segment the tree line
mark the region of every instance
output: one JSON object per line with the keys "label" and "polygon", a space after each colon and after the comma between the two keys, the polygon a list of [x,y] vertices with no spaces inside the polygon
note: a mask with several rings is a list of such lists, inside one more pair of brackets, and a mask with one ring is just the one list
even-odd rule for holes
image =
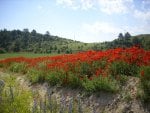
{"label": "tree line", "polygon": [[65,52],[64,49],[65,49],[67,53],[70,53],[71,51],[72,50],[65,46],[63,46],[63,48],[58,47],[59,45],[63,45],[62,44],[58,42],[64,42],[65,44],[71,42],[72,42],[72,40],[66,39],[64,39],[60,37],[51,35],[49,31],[45,31],[47,32],[44,34],[37,33],[35,29],[33,29],[30,33],[28,29],[23,29],[23,31],[19,30],[15,30],[9,31],[7,29],[1,30],[0,31],[0,50],[2,50],[2,49],[8,52],[26,52],[43,53],[47,53],[56,52],[60,53],[61,52]]}
{"label": "tree line", "polygon": [[118,38],[110,42],[97,43],[87,44],[89,43],[84,43],[68,39],[63,38],[56,36],[51,35],[49,31],[46,31],[45,34],[43,34],[37,33],[37,31],[33,29],[31,32],[27,29],[19,30],[15,30],[9,31],[6,29],[2,29],[4,30],[0,30],[0,53],[5,52],[25,52],[44,53],[69,53],[81,51],[89,50],[104,50],[112,48],[123,47],[131,47],[129,46],[139,45],[145,49],[150,49],[150,36],[149,34],[145,35],[133,36],[128,32],[124,33],[126,34],[120,33],[119,32]]}

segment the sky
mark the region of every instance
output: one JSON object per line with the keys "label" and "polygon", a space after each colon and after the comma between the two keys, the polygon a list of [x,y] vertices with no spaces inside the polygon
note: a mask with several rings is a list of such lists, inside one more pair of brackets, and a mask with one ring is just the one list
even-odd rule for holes
{"label": "sky", "polygon": [[30,32],[34,29],[39,33],[45,34],[48,30],[51,35],[55,35],[70,39],[76,40],[89,43],[92,42],[96,42],[111,41],[117,38],[119,33],[124,33],[128,32],[132,35],[145,34],[150,34],[150,0],[0,0],[0,29],[14,30],[15,29],[23,30],[24,28],[28,28]]}

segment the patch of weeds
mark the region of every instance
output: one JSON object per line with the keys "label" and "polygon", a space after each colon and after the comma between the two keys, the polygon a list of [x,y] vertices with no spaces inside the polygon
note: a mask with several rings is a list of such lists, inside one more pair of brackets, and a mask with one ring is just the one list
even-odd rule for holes
{"label": "patch of weeds", "polygon": [[10,71],[18,73],[18,72],[21,73],[25,74],[27,71],[27,65],[24,63],[12,63],[9,68]]}
{"label": "patch of weeds", "polygon": [[40,82],[38,83],[43,83],[45,80],[46,72],[45,74],[42,70],[38,70],[36,69],[32,68],[28,70],[27,75],[27,76],[31,83],[35,83]]}
{"label": "patch of weeds", "polygon": [[6,77],[1,77],[5,82],[5,86],[1,94],[0,110],[0,113],[30,113],[30,110],[31,92],[23,89],[22,90],[21,86],[16,83],[16,79],[15,77],[5,76]]}
{"label": "patch of weeds", "polygon": [[100,91],[113,92],[114,93],[118,91],[119,86],[116,81],[115,79],[111,79],[111,77],[104,77],[101,76],[93,78],[93,80],[85,79],[87,80],[83,81],[82,85],[85,90],[91,92],[96,92]]}
{"label": "patch of weeds", "polygon": [[123,96],[123,100],[127,101],[128,102],[132,100],[131,94],[128,92],[124,92]]}
{"label": "patch of weeds", "polygon": [[142,93],[141,97],[144,101],[145,103],[149,103],[150,105],[149,99],[150,101],[150,66],[145,66],[141,68],[140,76],[141,80],[141,87],[143,91],[143,95]]}

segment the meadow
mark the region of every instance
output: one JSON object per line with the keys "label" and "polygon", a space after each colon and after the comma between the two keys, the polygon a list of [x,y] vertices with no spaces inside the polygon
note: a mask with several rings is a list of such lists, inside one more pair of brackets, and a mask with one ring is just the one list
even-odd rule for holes
{"label": "meadow", "polygon": [[49,54],[48,53],[42,54],[44,53],[39,53],[25,52],[15,52],[17,53],[13,52],[11,53],[10,51],[10,53],[6,53],[0,54],[0,61],[2,59],[16,57],[26,57],[31,58],[45,56],[52,56],[57,55],[57,53],[53,53]]}
{"label": "meadow", "polygon": [[[35,84],[40,84],[47,83],[51,88],[52,86],[59,87],[63,87],[73,89],[78,89],[85,93],[86,95],[90,95],[94,93],[104,92],[114,94],[118,94],[127,82],[129,77],[135,77],[140,79],[140,85],[142,92],[136,96],[141,99],[144,103],[149,103],[150,95],[149,89],[150,85],[149,83],[150,79],[149,72],[150,74],[150,51],[137,47],[132,47],[128,48],[119,48],[111,49],[103,51],[95,51],[91,50],[91,51],[80,52],[72,54],[66,54],[50,56],[46,54],[43,55],[39,54],[18,54],[18,57],[15,53],[13,57],[5,58],[10,56],[1,56],[2,60],[0,60],[0,66],[1,68],[14,73],[19,73],[25,76],[33,86]],[[70,113],[74,112],[75,113],[82,113],[80,99],[76,104],[76,110],[74,111],[73,105],[73,101],[71,98],[69,106],[63,113],[66,113],[68,108]],[[58,111],[48,111],[51,113],[55,113],[59,111],[59,109],[63,109],[60,103],[58,106],[55,104]],[[35,108],[40,106],[40,102],[38,106],[34,105],[35,113],[40,112],[40,108]],[[9,94],[11,95],[11,86]],[[47,99],[51,99],[48,96]],[[46,99],[45,103],[48,101]],[[41,112],[46,113],[45,111]],[[4,95],[4,91],[2,94]],[[47,106],[47,104],[44,105]],[[47,108],[41,108],[45,109]],[[38,103],[33,103],[36,104]]]}

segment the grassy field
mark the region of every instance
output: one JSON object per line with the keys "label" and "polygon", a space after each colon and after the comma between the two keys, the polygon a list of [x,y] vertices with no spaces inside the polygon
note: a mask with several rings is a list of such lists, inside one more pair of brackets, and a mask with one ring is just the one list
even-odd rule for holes
{"label": "grassy field", "polygon": [[8,53],[0,54],[0,61],[2,59],[16,57],[30,57],[28,58],[32,57],[31,58],[43,56],[50,56],[59,55],[56,53],[48,54],[40,53],[42,54],[38,53],[35,54],[35,53],[24,52],[21,52],[17,53]]}

